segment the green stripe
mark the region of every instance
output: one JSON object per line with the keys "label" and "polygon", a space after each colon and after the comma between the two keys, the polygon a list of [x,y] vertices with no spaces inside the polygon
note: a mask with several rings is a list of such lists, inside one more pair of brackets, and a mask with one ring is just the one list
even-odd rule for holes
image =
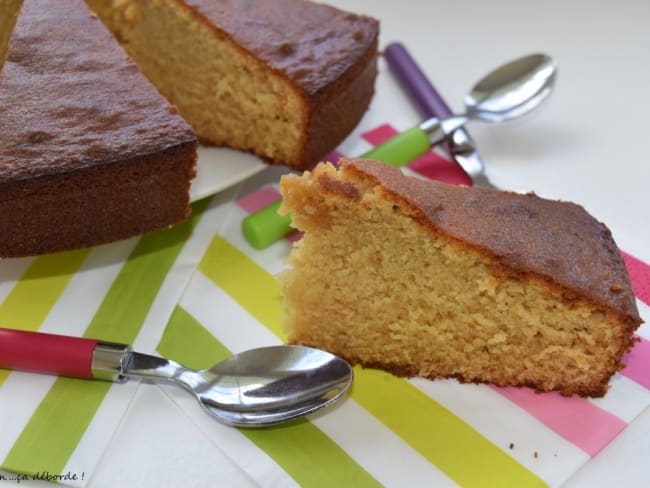
{"label": "green stripe", "polygon": [[250,440],[263,450],[295,480],[300,486],[313,488],[320,487],[327,488],[343,486],[358,487],[371,487],[382,486],[377,481],[333,441],[307,420],[303,419],[285,425],[253,430],[242,431]]}
{"label": "green stripe", "polygon": [[[446,408],[423,393],[407,381],[379,371],[357,367],[355,373],[355,384],[351,394],[352,398],[448,476],[463,486],[545,486],[544,481],[528,470]],[[280,303],[281,285],[276,279],[247,256],[218,235],[213,241],[199,267],[200,271],[227,293],[260,322],[284,340],[286,336],[282,326],[282,309]]]}
{"label": "green stripe", "polygon": [[[451,478],[460,485],[465,487],[502,486],[546,486],[545,482],[518,463],[446,408],[429,397],[406,381],[382,371],[355,367],[356,380],[352,397],[389,428],[398,434],[426,458],[439,467]],[[408,415],[404,415],[405,409],[408,409]]]}
{"label": "green stripe", "polygon": [[[240,429],[240,432],[260,448],[291,476],[299,485],[313,487],[353,486],[357,487],[378,486],[377,482],[343,450],[312,423],[305,419],[287,424],[263,429]],[[169,322],[158,349],[163,356],[171,358],[191,368],[200,369],[208,367],[228,357],[232,354],[225,346],[216,339],[183,308],[177,307]]]}
{"label": "green stripe", "polygon": [[[85,332],[84,336],[129,344],[135,339],[162,283],[209,201],[194,203],[192,217],[184,223],[175,227],[143,236],[125,263]],[[35,412],[3,462],[2,468],[15,472],[31,474],[40,471],[59,473],[63,470],[112,384],[106,382],[81,380],[61,377],[57,379]]]}
{"label": "green stripe", "polygon": [[220,342],[215,338],[183,308],[176,306],[157,348],[158,353],[164,357],[178,362],[186,367],[199,370],[207,368],[230,357],[232,353]]}
{"label": "green stripe", "polygon": [[[79,268],[89,253],[88,249],[47,255],[36,258],[27,269],[0,306],[0,327],[12,328],[33,331],[38,330],[74,274]],[[9,375],[10,371],[0,369],[0,388]]]}

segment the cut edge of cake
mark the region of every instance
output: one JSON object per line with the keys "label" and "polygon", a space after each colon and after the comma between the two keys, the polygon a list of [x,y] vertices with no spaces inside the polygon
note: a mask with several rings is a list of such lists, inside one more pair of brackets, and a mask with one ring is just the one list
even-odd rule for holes
{"label": "cut edge of cake", "polygon": [[[355,128],[369,107],[377,74],[378,40],[378,22],[368,17],[345,12],[330,6],[308,1],[260,2],[252,7],[237,2],[223,3],[173,1],[163,2],[88,0],[144,72],[166,98],[177,106],[181,115],[192,125],[202,143],[233,148],[254,153],[268,163],[285,165],[297,169],[307,169],[337,147]],[[287,14],[292,16],[292,22],[286,23]],[[165,30],[165,37],[155,34]]]}

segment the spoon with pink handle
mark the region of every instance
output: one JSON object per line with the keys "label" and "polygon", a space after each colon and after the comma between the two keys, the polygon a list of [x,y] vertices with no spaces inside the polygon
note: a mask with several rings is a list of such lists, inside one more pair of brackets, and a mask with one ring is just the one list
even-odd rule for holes
{"label": "spoon with pink handle", "polygon": [[130,346],[91,339],[0,328],[0,368],[12,369],[64,376],[122,382],[130,378],[140,378],[155,382],[166,382],[182,387],[194,395],[207,412],[223,423],[239,427],[257,427],[277,424],[298,418],[330,405],[342,398],[352,384],[353,374],[351,366],[345,361],[327,352],[307,347],[286,345],[257,348],[237,354],[208,369],[194,371],[167,359],[131,351]]}

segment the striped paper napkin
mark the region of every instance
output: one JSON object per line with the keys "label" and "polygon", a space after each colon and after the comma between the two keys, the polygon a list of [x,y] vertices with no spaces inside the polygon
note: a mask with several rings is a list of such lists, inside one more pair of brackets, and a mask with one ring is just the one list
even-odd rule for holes
{"label": "striped paper napkin", "polygon": [[[650,334],[646,325],[639,330],[640,341],[626,359],[628,367],[613,378],[611,390],[604,399],[565,398],[555,394],[535,394],[531,390],[459,384],[451,380],[400,379],[380,371],[355,368],[356,379],[349,398],[326,412],[287,425],[258,430],[227,428],[204,415],[193,420],[223,452],[261,486],[448,486],[558,486],[594,456],[650,405]],[[283,342],[285,335],[282,324],[281,287],[276,278],[295,235],[259,252],[248,246],[240,232],[241,218],[279,197],[277,189],[279,170],[271,169],[212,198],[194,204],[192,220],[173,229],[98,248],[27,259],[0,261],[0,322],[1,326],[87,336],[133,344],[136,350],[161,354],[191,367],[203,368],[244,349]],[[74,475],[78,479],[60,479],[63,484],[85,486],[134,394],[134,381],[118,385],[0,370],[0,466],[7,471],[28,474]],[[465,182],[463,174],[441,155],[432,152],[409,166],[413,173],[457,183]],[[625,254],[642,317],[650,322],[650,265]],[[341,147],[340,154],[360,154],[395,131],[386,124]],[[196,413],[196,401],[182,391],[168,388],[163,391],[187,413]]]}

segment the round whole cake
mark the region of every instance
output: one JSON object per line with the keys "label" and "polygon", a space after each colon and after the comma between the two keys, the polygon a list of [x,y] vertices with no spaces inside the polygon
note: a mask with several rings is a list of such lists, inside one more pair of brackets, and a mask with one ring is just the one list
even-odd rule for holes
{"label": "round whole cake", "polygon": [[336,147],[358,123],[373,97],[376,74],[378,23],[373,19],[304,0],[87,0],[3,0],[0,23],[0,257],[26,256],[97,245],[172,226],[189,216],[189,191],[197,157],[197,141],[254,152],[268,162],[306,169]]}

